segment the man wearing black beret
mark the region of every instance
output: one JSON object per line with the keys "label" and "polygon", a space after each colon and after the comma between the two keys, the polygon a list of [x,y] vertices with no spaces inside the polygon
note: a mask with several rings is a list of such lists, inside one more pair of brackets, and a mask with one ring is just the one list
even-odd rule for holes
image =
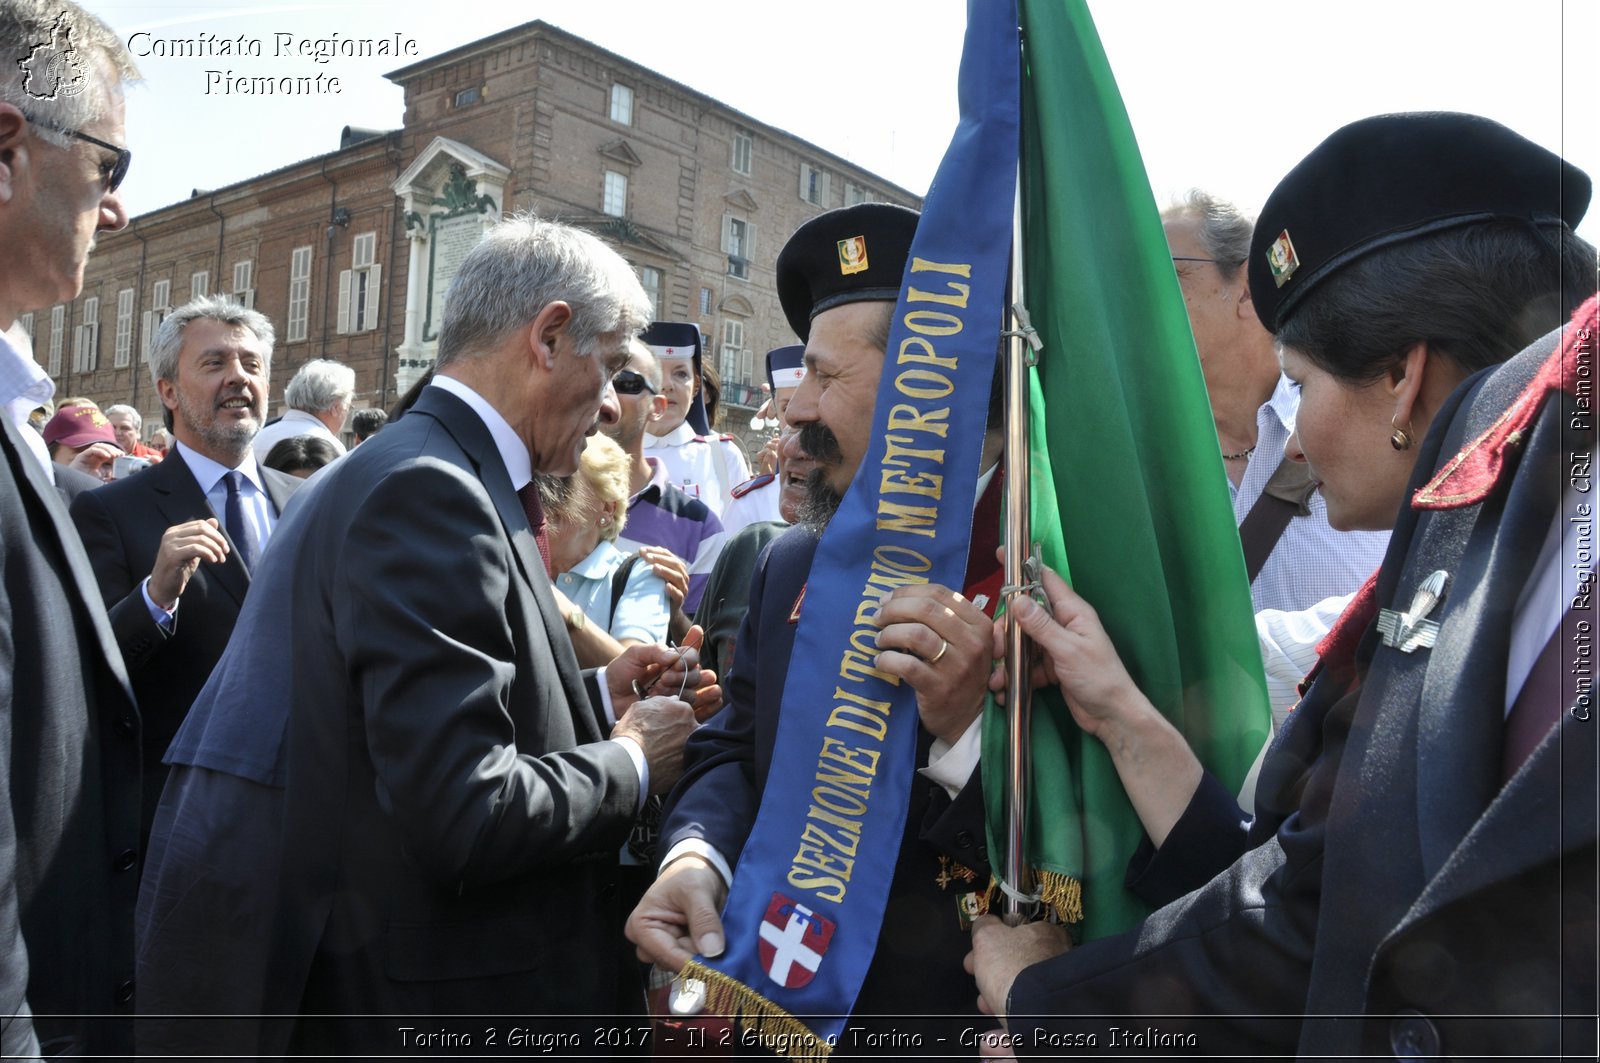
{"label": "man wearing black beret", "polygon": [[[1071,948],[1051,926],[975,925],[972,963],[987,1005],[1008,1014],[1009,1041],[989,1054],[1034,1054],[1053,1044],[1141,1047],[1235,1056],[1417,1057],[1594,1055],[1596,984],[1596,726],[1590,701],[1593,607],[1592,491],[1595,251],[1571,232],[1589,204],[1588,177],[1500,124],[1467,114],[1382,115],[1339,129],[1282,180],[1259,217],[1249,259],[1251,298],[1291,378],[1306,385],[1289,456],[1312,461],[1336,528],[1395,527],[1385,563],[1328,637],[1311,685],[1267,754],[1243,857],[1127,934]],[[1426,391],[1426,381],[1454,373],[1467,382]]]}
{"label": "man wearing black beret", "polygon": [[[805,375],[786,410],[804,451],[817,461],[800,521],[771,546],[756,570],[727,685],[729,703],[686,746],[685,774],[663,813],[661,874],[628,922],[640,955],[677,972],[695,951],[714,957],[724,950],[719,912],[766,787],[799,612],[818,540],[866,453],[892,314],[919,214],[888,204],[866,204],[825,213],[800,226],[778,257],[777,286],[789,324],[805,342]],[[995,557],[999,528],[1001,434],[992,408],[984,445],[966,584],[961,593],[933,584],[900,588],[880,609],[877,668],[903,679],[918,693],[919,765],[882,927],[848,1028],[867,1034],[925,1032],[918,1053],[937,1049],[929,1023],[947,1017],[951,1045],[961,1029],[986,1025],[975,1013],[976,987],[960,966],[968,943],[964,913],[989,883],[981,790],[977,773],[978,719],[991,666],[992,616],[1003,573]]]}

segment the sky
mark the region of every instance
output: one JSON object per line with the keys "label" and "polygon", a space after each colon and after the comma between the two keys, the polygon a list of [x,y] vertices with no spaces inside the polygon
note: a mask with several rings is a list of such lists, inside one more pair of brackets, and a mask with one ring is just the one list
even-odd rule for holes
{"label": "sky", "polygon": [[[127,137],[135,155],[123,198],[134,215],[334,149],[343,126],[399,127],[402,92],[382,75],[532,19],[542,19],[867,168],[920,195],[925,192],[956,123],[955,82],[965,15],[963,0],[808,0],[797,5],[731,0],[540,0],[512,6],[424,2],[258,3],[223,9],[213,0],[86,0],[134,50],[146,80],[128,98]],[[1338,4],[1283,0],[1089,0],[1143,154],[1154,196],[1161,201],[1197,185],[1254,211],[1284,174],[1326,135],[1357,117],[1397,110],[1462,110],[1494,117],[1600,177],[1600,98],[1593,44],[1600,39],[1600,4],[1593,0],[1346,0]],[[244,77],[315,75],[338,79],[340,92],[300,96],[253,96],[224,91],[229,73]],[[335,37],[400,39],[414,55],[316,61],[293,54],[301,44]],[[242,37],[261,46],[261,55],[158,55],[167,41]],[[1578,228],[1590,242],[1600,242],[1599,207]]]}

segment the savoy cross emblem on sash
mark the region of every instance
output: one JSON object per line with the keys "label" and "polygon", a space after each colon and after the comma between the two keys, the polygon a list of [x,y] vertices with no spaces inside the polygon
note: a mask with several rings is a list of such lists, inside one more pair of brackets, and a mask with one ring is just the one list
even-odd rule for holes
{"label": "savoy cross emblem on sash", "polygon": [[836,928],[835,923],[787,897],[775,892],[759,929],[759,954],[761,963],[770,978],[779,985],[792,989],[804,986],[810,982],[818,969]]}

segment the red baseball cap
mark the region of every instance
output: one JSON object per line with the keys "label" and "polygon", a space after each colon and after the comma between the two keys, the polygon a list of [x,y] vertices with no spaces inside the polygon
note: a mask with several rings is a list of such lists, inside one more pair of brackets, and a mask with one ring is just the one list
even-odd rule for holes
{"label": "red baseball cap", "polygon": [[92,407],[77,406],[58,411],[45,426],[42,433],[46,443],[52,445],[59,443],[74,448],[82,447],[101,442],[107,443],[122,449],[118,443],[112,425],[100,410]]}

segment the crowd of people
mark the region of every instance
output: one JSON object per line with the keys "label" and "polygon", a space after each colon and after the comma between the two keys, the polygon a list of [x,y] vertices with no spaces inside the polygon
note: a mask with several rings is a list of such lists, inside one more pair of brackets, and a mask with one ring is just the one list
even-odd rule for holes
{"label": "crowd of people", "polygon": [[[400,1050],[395,1015],[425,1019],[443,1047],[472,1048],[470,1016],[518,1016],[522,1027],[566,1037],[575,1017],[613,1017],[707,1037],[762,1025],[746,1016],[700,1015],[685,965],[755,944],[727,941],[721,914],[770,788],[795,640],[818,545],[868,454],[894,305],[921,216],[876,202],[820,212],[787,236],[775,272],[792,343],[766,356],[773,436],[754,460],[715,427],[716,385],[697,324],[657,320],[629,263],[588,231],[523,213],[505,217],[466,256],[446,297],[433,370],[390,411],[359,409],[356,373],[329,359],[300,366],[269,423],[274,324],[222,295],[192,299],[159,324],[148,361],[166,423],[146,440],[136,408],[55,396],[17,319],[78,294],[93,236],[128,224],[118,189],[128,169],[122,88],[139,74],[114,32],[70,1],[0,0],[0,42],[46,39],[64,18],[87,71],[82,91],[44,100],[26,92],[9,51],[0,75],[0,494],[0,736],[0,1049],[6,1056],[367,1056]],[[1381,115],[1337,129],[1282,178],[1257,218],[1197,189],[1161,214],[1216,424],[1219,490],[1231,496],[1273,708],[1273,733],[1242,793],[1225,788],[1133,681],[1093,609],[1058,572],[1042,573],[1042,602],[1002,587],[1003,402],[990,391],[964,583],[898,586],[877,609],[874,672],[914,691],[918,747],[885,910],[850,1022],[874,1054],[931,1052],[907,1031],[978,1030],[970,1053],[999,1058],[1118,1046],[1116,1029],[1205,1055],[1401,1056],[1593,1053],[1596,1004],[1596,733],[1590,706],[1595,250],[1573,233],[1590,204],[1589,176],[1501,124],[1468,114]],[[980,721],[989,692],[1004,690],[1002,605],[1038,647],[1034,684],[1059,686],[1075,726],[1103,744],[1144,829],[1126,884],[1154,913],[1127,933],[1085,942],[1050,919],[1012,925],[970,903],[991,881]],[[643,1038],[585,1044],[572,1055],[651,1052]]]}

